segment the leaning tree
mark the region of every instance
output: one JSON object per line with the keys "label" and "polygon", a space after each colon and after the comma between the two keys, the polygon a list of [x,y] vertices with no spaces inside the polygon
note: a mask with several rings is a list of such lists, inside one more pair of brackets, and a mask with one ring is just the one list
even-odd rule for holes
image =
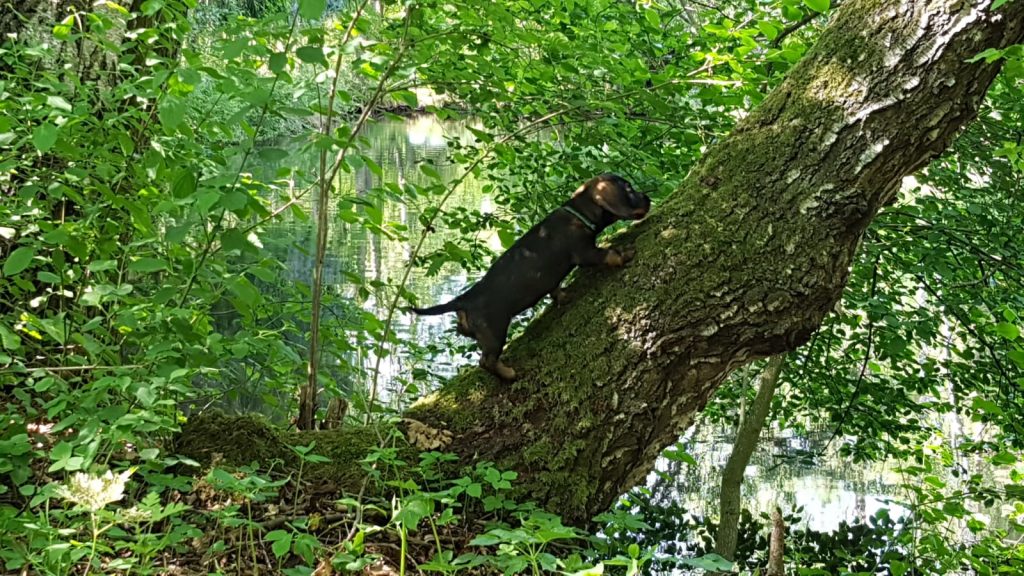
{"label": "leaning tree", "polygon": [[[937,157],[976,113],[1001,63],[974,57],[985,50],[1004,48],[1024,40],[1024,1],[902,0],[852,0],[842,5],[816,44],[786,78],[728,137],[710,149],[680,187],[643,221],[615,240],[636,246],[637,258],[623,271],[582,271],[568,289],[571,304],[545,311],[506,350],[504,358],[520,376],[509,385],[480,370],[467,371],[409,409],[410,436],[457,453],[467,461],[488,460],[517,471],[524,490],[537,501],[575,521],[586,521],[644,478],[663,449],[676,441],[729,372],[746,363],[795,348],[807,341],[839,299],[863,233],[880,210],[893,201],[903,179]],[[363,431],[341,430],[358,445]],[[350,447],[344,454],[361,456]]]}

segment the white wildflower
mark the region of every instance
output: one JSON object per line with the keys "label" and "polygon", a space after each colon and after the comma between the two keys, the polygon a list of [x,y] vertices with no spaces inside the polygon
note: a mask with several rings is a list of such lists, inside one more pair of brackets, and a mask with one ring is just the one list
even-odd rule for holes
{"label": "white wildflower", "polygon": [[109,504],[123,499],[126,482],[135,469],[131,468],[123,472],[116,474],[109,470],[102,475],[95,475],[87,473],[76,473],[69,479],[65,485],[58,488],[57,493],[60,497],[94,512],[101,510]]}

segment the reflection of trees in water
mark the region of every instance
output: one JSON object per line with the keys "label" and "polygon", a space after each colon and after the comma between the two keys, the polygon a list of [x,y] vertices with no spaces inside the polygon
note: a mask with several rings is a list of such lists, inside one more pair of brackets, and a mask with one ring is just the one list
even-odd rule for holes
{"label": "reflection of trees in water", "polygon": [[[884,569],[893,558],[906,559],[895,535],[912,529],[913,518],[902,506],[885,504],[884,499],[901,500],[903,478],[898,474],[895,463],[855,463],[837,453],[834,446],[825,450],[832,429],[813,429],[805,435],[779,434],[769,440],[763,437],[752,458],[743,487],[744,506],[737,557],[747,571],[763,565],[768,522],[759,515],[777,502],[788,515],[787,554],[837,574],[853,567],[862,570]],[[631,511],[640,512],[653,529],[613,535],[626,541],[658,542],[660,558],[651,572],[657,574],[685,574],[687,569],[676,565],[675,557],[699,556],[711,552],[717,513],[716,507],[722,467],[732,447],[733,434],[725,428],[698,427],[683,443],[683,449],[697,460],[696,466],[662,458],[644,488],[634,490],[627,498]],[[990,519],[990,527],[1008,529],[1009,516],[997,506],[988,509],[979,503],[968,503],[970,509]],[[959,464],[990,478],[993,469],[983,459],[962,457]],[[968,547],[976,537],[954,521],[949,527],[959,531],[959,540]],[[945,470],[942,480],[952,485],[958,480]]]}
{"label": "reflection of trees in water", "polygon": [[[744,506],[756,513],[767,512],[776,503],[789,513],[801,505],[805,507],[805,518],[818,529],[829,529],[843,520],[863,519],[877,508],[879,499],[897,494],[898,477],[887,471],[888,465],[865,463],[854,467],[832,448],[810,461],[807,455],[822,452],[831,430],[824,430],[803,436],[781,435],[767,441],[763,438],[751,459],[742,491]],[[651,504],[664,505],[674,502],[681,504],[689,514],[700,517],[717,515],[716,504],[720,485],[722,468],[732,447],[734,434],[728,429],[701,427],[684,443],[683,448],[697,460],[696,466],[663,459],[649,478],[648,486]],[[821,510],[830,510],[828,517],[822,517]]]}
{"label": "reflection of trees in water", "polygon": [[[374,343],[367,332],[365,312],[383,321],[387,298],[378,299],[379,289],[370,288],[365,281],[398,282],[422,229],[418,217],[436,198],[398,200],[381,192],[386,183],[427,185],[433,183],[417,168],[419,163],[429,160],[447,181],[459,175],[458,167],[447,162],[446,137],[468,140],[472,137],[464,122],[439,122],[431,117],[418,117],[400,121],[380,121],[368,126],[365,136],[372,146],[360,153],[380,165],[382,177],[364,166],[349,172],[341,171],[329,208],[330,234],[324,263],[325,311],[321,329],[326,341],[322,368],[327,387],[347,395],[363,384],[374,363]],[[278,282],[253,281],[270,305],[254,323],[259,329],[280,331],[284,343],[299,358],[304,358],[308,344],[309,284],[314,264],[316,189],[297,202],[310,218],[297,218],[287,210],[259,234],[266,254],[284,265]],[[228,359],[222,376],[205,383],[212,389],[231,392],[218,403],[227,410],[285,414],[291,389],[286,386],[268,388],[248,377],[254,364],[265,362],[267,358]],[[310,185],[320,163],[315,150],[301,150],[291,142],[275,143],[292,154],[279,162],[267,162],[254,168],[254,178],[273,182],[282,169],[289,169],[290,180],[278,181],[280,196],[267,198],[273,210]],[[402,223],[407,229],[407,241],[396,241],[368,231],[362,224],[343,222],[338,208],[347,197],[370,203],[382,212],[384,222]],[[414,271],[406,288],[426,302],[438,301],[457,293],[465,284],[465,275],[453,266],[446,266],[434,277]],[[450,326],[448,317],[417,318],[398,313],[394,329],[399,336],[418,342],[439,342]],[[481,182],[469,176],[446,207],[478,210],[482,202]],[[215,316],[216,326],[227,334],[236,334],[242,324],[237,312],[226,300]],[[446,241],[460,236],[440,227],[425,240],[424,251],[440,250]],[[407,370],[396,355],[382,361],[382,382]],[[448,352],[436,356],[433,370],[451,370],[458,360]],[[302,362],[295,362],[295,378],[305,377]],[[357,204],[353,210],[364,216],[367,208]],[[271,398],[282,410],[267,405]]]}

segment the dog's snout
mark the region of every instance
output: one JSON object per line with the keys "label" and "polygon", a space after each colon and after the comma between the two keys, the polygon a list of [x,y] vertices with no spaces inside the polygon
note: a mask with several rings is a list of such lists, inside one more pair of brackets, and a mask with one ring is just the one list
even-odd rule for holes
{"label": "dog's snout", "polygon": [[651,204],[650,198],[645,194],[636,194],[638,200],[634,202],[635,208],[632,213],[633,219],[641,219],[645,217],[649,211]]}

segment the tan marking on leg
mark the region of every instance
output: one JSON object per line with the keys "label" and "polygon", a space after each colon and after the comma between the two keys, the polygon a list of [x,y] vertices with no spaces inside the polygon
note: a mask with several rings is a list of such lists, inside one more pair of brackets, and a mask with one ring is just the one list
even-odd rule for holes
{"label": "tan marking on leg", "polygon": [[516,379],[516,374],[515,370],[505,364],[499,359],[489,362],[485,357],[481,357],[479,364],[486,370],[494,374],[504,380],[512,380]]}
{"label": "tan marking on leg", "polygon": [[620,253],[613,249],[611,249],[606,252],[604,263],[609,266],[614,267],[621,267],[626,262]]}
{"label": "tan marking on leg", "polygon": [[459,333],[469,337],[473,337],[473,332],[470,327],[468,316],[464,310],[457,310],[457,330]]}

